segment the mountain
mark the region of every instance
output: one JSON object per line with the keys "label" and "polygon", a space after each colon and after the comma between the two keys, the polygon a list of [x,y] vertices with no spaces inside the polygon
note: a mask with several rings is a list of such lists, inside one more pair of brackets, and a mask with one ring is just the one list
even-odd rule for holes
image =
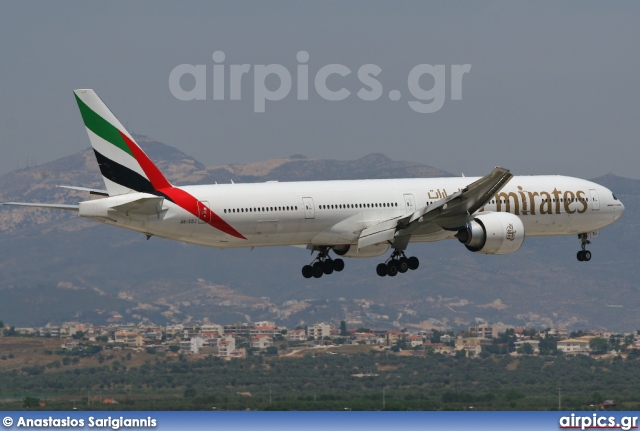
{"label": "mountain", "polygon": [[[610,188],[625,203],[626,213],[618,223],[604,229],[590,247],[594,257],[590,263],[580,263],[574,258],[580,244],[576,237],[527,238],[521,250],[509,256],[487,256],[470,253],[456,241],[410,245],[408,252],[420,258],[421,268],[393,278],[376,276],[375,267],[383,258],[347,259],[345,271],[319,279],[303,280],[299,269],[312,259],[307,251],[292,247],[220,250],[182,244],[157,238],[147,241],[143,235],[78,218],[74,212],[6,207],[0,208],[0,320],[16,325],[34,325],[71,320],[102,322],[149,320],[158,323],[197,320],[225,323],[249,320],[274,320],[289,327],[323,321],[349,320],[350,324],[379,327],[462,327],[482,320],[516,326],[598,328],[626,331],[640,328],[638,287],[640,254],[634,240],[640,231],[637,218],[640,181],[609,175],[593,180]],[[395,161],[381,154],[372,154],[355,161],[317,160],[298,155],[256,163],[206,167],[177,149],[141,136],[135,138],[174,184],[228,182],[249,182],[334,179],[452,176],[448,173],[416,162]],[[21,169],[0,177],[0,201],[76,203],[89,198],[86,194],[54,187],[58,184],[104,188],[92,150],[88,149],[44,165]]]}

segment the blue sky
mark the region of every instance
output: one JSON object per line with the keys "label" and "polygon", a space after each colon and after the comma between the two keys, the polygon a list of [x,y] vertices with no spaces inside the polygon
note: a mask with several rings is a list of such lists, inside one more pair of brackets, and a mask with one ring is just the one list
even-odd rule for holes
{"label": "blue sky", "polygon": [[[249,162],[298,154],[314,158],[355,159],[375,151],[395,159],[421,162],[458,174],[483,175],[499,164],[518,174],[564,174],[590,179],[608,173],[639,179],[640,49],[640,4],[633,2],[421,2],[133,2],[3,2],[0,18],[0,71],[1,175],[26,164],[28,157],[41,164],[90,146],[72,95],[73,88],[94,88],[131,132],[147,135],[179,149],[208,165]],[[420,63],[445,66],[445,99],[442,108],[432,113],[417,113],[409,106],[408,75]],[[283,65],[294,78],[292,91],[281,101],[266,102],[265,113],[254,113],[254,66],[271,64]],[[207,99],[180,101],[169,91],[170,72],[181,63],[206,66]],[[227,80],[230,65],[250,64],[250,72],[242,83],[242,100],[229,100],[228,86],[225,100],[213,100],[213,52],[224,51]],[[342,101],[327,101],[314,88],[315,73],[328,64],[344,65],[352,72],[344,77],[334,74],[325,81],[332,91],[345,87],[351,94]],[[382,96],[367,102],[356,95],[363,86],[356,72],[364,64],[378,65]],[[297,52],[308,52],[309,100],[296,99]],[[462,100],[451,100],[451,66],[470,64],[471,69],[462,79]],[[420,89],[429,90],[436,81],[426,74],[419,79]],[[265,83],[273,91],[280,82],[272,75]],[[394,102],[388,95],[391,90],[400,91],[400,99]],[[187,76],[181,82],[185,89],[194,83]]]}

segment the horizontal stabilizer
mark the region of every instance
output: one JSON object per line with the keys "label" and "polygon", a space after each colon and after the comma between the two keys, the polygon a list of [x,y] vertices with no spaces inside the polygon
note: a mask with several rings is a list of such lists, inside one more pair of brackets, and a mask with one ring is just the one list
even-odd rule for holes
{"label": "horizontal stabilizer", "polygon": [[109,196],[109,193],[105,190],[96,189],[83,187],[59,185],[55,187],[69,189],[78,191],[89,192],[90,194],[104,196]]}
{"label": "horizontal stabilizer", "polygon": [[79,209],[79,205],[55,204],[33,203],[10,202],[6,202],[1,205],[17,206],[34,207],[38,208],[57,209],[65,210],[78,211]]}
{"label": "horizontal stabilizer", "polygon": [[145,197],[133,201],[111,207],[111,209],[119,211],[128,214],[151,215],[159,214],[163,211],[162,207],[164,199],[163,197]]}

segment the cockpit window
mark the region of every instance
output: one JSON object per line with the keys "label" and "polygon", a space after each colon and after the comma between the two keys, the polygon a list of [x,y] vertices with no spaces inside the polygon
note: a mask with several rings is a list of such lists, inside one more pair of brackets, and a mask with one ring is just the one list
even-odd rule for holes
{"label": "cockpit window", "polygon": [[612,193],[612,195],[614,199],[614,200],[618,200],[619,199],[615,196],[616,195]]}

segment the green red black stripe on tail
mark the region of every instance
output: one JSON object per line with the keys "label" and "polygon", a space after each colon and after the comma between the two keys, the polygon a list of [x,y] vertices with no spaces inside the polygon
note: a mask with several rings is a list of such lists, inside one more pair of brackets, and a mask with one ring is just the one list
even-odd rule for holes
{"label": "green red black stripe on tail", "polygon": [[[232,236],[242,239],[247,239],[215,213],[187,192],[171,184],[133,139],[125,132],[112,124],[95,111],[76,94],[76,99],[85,125],[89,131],[95,135],[90,137],[102,175],[107,180],[129,190],[162,196],[215,228]],[[110,117],[119,124],[113,115],[92,90],[80,90],[80,92],[90,92],[91,97],[95,96],[93,102]],[[102,151],[97,150],[95,140],[101,145]],[[115,158],[124,162],[119,163]],[[206,207],[206,211],[201,210]]]}

